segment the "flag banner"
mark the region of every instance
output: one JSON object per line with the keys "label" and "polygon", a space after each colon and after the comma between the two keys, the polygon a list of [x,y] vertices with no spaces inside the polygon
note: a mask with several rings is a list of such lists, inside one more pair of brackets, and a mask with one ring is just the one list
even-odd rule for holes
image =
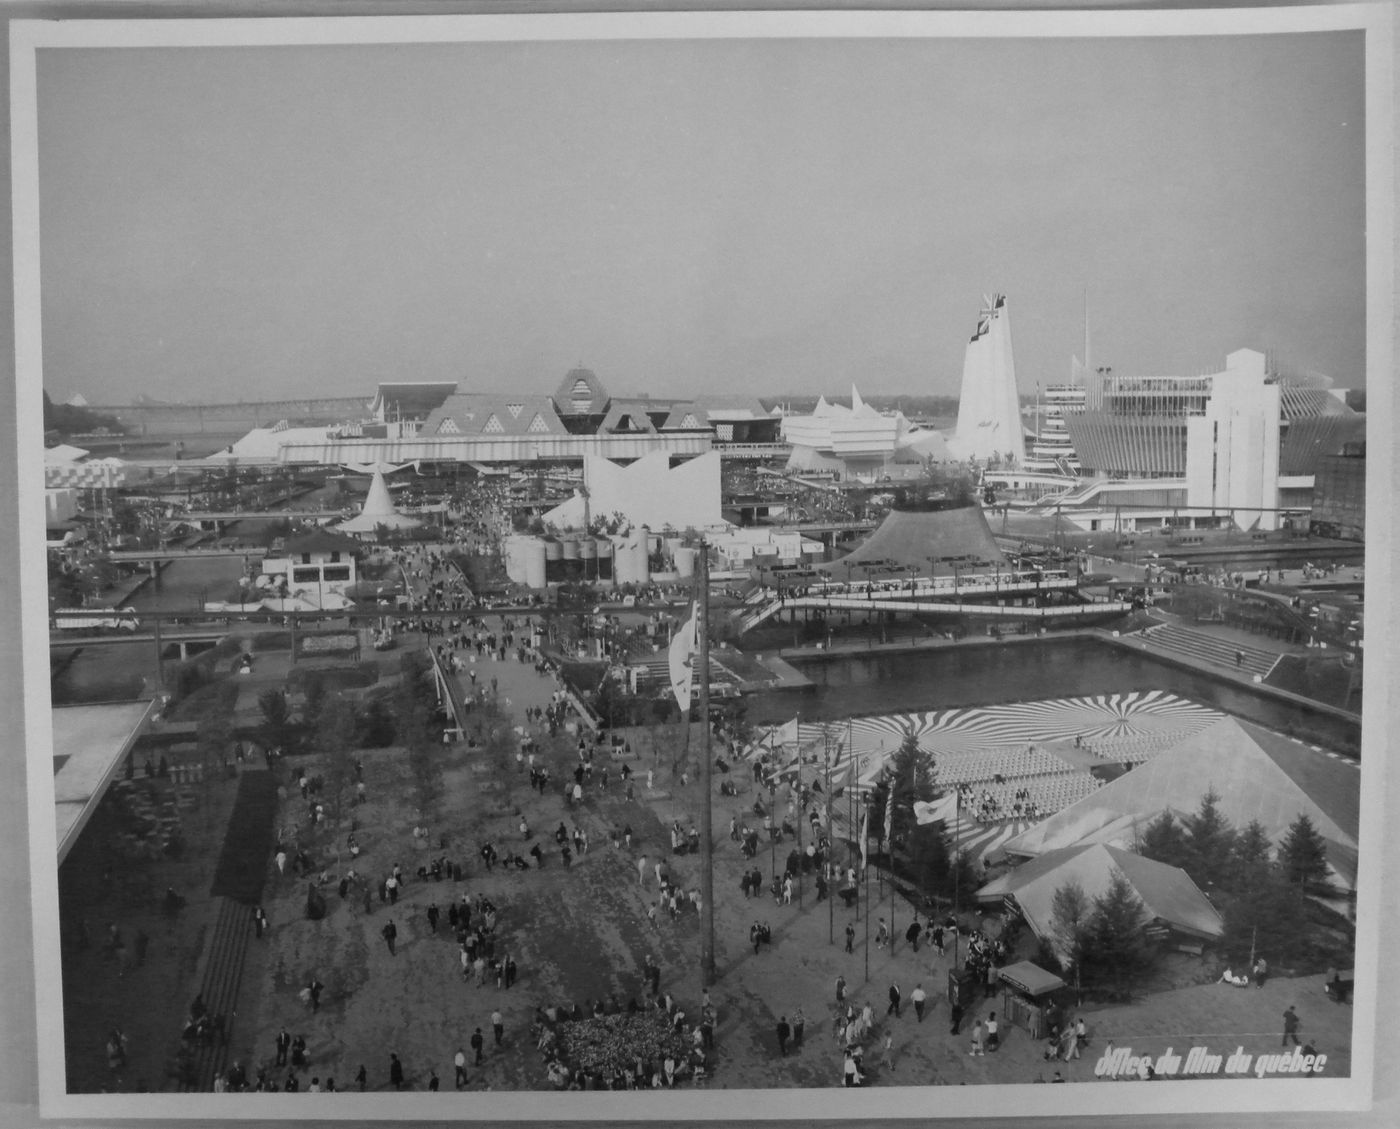
{"label": "flag banner", "polygon": [[892,849],[893,841],[893,825],[895,802],[893,783],[891,783],[886,795],[885,825],[884,832],[884,842],[886,850]]}
{"label": "flag banner", "polygon": [[913,806],[917,824],[924,825],[940,821],[945,821],[955,817],[958,804],[958,793],[954,791],[936,801],[916,801]]}
{"label": "flag banner", "polygon": [[693,604],[690,617],[677,631],[670,644],[669,651],[669,670],[672,690],[682,714],[687,714],[690,708],[695,656],[697,651],[697,609]]}
{"label": "flag banner", "polygon": [[868,865],[869,812],[869,805],[865,805],[861,829],[860,843],[861,855],[861,864],[863,872]]}

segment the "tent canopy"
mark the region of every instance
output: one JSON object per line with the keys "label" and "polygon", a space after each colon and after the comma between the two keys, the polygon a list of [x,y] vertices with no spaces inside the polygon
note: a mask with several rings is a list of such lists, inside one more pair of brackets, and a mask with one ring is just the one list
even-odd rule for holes
{"label": "tent canopy", "polygon": [[877,529],[858,547],[843,559],[816,566],[827,572],[839,575],[848,567],[868,566],[907,571],[913,569],[919,575],[953,576],[958,572],[978,571],[988,565],[1005,563],[1005,558],[995,541],[981,508],[975,505],[953,509],[934,511],[891,511]]}
{"label": "tent canopy", "polygon": [[1183,870],[1105,844],[1090,844],[1056,850],[1012,870],[977,891],[979,902],[1013,897],[1027,923],[1038,936],[1057,946],[1053,928],[1053,900],[1056,891],[1068,883],[1077,883],[1091,901],[1109,890],[1115,871],[1122,874],[1144,905],[1148,917],[1182,932],[1204,938],[1218,937],[1225,927],[1219,914]]}
{"label": "tent canopy", "polygon": [[1000,978],[1018,990],[1034,998],[1049,994],[1065,986],[1065,981],[1052,973],[1029,961],[1022,961],[1003,967],[999,971]]}
{"label": "tent canopy", "polygon": [[1179,814],[1195,811],[1207,790],[1216,792],[1220,813],[1238,829],[1257,819],[1273,842],[1280,842],[1300,813],[1306,814],[1329,845],[1329,859],[1350,882],[1346,864],[1357,848],[1354,828],[1342,827],[1260,744],[1261,737],[1228,715],[1036,825],[1002,845],[1006,854],[1036,856],[1092,840],[1122,845],[1132,844],[1139,829],[1165,810]]}

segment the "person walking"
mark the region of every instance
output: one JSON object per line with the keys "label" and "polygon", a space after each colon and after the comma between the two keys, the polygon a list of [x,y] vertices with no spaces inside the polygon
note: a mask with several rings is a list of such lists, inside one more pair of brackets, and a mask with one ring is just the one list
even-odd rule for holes
{"label": "person walking", "polygon": [[275,1066],[287,1066],[288,1053],[293,1039],[285,1027],[282,1027],[277,1034],[275,1042],[276,1050]]}
{"label": "person walking", "polygon": [[454,1082],[455,1087],[460,1090],[467,1084],[466,1061],[465,1050],[459,1045],[453,1058],[455,1075]]}
{"label": "person walking", "polygon": [[995,1012],[990,1012],[986,1024],[986,1046],[988,1050],[994,1052],[998,1049],[999,1043],[999,1027]]}
{"label": "person walking", "polygon": [[474,1053],[474,1065],[481,1065],[484,1060],[483,1056],[484,1040],[481,1029],[478,1026],[471,1037],[470,1044]]}
{"label": "person walking", "polygon": [[435,901],[429,905],[425,915],[432,933],[436,934],[440,916],[440,911]]}
{"label": "person walking", "polygon": [[883,1054],[881,1063],[882,1068],[887,1069],[892,1073],[895,1069],[892,1052],[892,1028],[886,1031],[883,1044]]}
{"label": "person walking", "polygon": [[922,931],[922,927],[916,915],[906,930],[905,934],[906,940],[911,946],[914,953],[918,952],[920,938]]}
{"label": "person walking", "polygon": [[776,1026],[776,1033],[781,1055],[786,1058],[788,1042],[791,1035],[791,1028],[785,1015],[781,1016]]}
{"label": "person walking", "polygon": [[404,1073],[402,1064],[396,1053],[390,1053],[390,1059],[389,1078],[390,1084],[394,1086],[395,1090],[402,1090],[404,1082]]}
{"label": "person walking", "polygon": [[951,1002],[950,1017],[951,1021],[950,1032],[951,1035],[958,1035],[960,1031],[960,1025],[964,1015],[964,1010],[960,1002],[955,999]]}
{"label": "person walking", "polygon": [[427,1087],[428,1091],[433,1092],[437,1092],[440,1087],[440,1081],[435,1069],[430,1067],[430,1075]]}
{"label": "person walking", "polygon": [[985,1054],[984,1043],[983,1025],[980,1019],[975,1022],[972,1034],[970,1056],[981,1056]]}
{"label": "person walking", "polygon": [[637,861],[638,885],[644,888],[646,884],[646,874],[648,863],[647,855],[643,854]]}
{"label": "person walking", "polygon": [[889,1002],[887,1010],[887,1015],[892,1014],[897,1018],[899,1017],[901,1004],[901,992],[897,984],[891,984],[888,994]]}
{"label": "person walking", "polygon": [[1300,1029],[1301,1021],[1295,1010],[1295,1005],[1290,1005],[1285,1011],[1283,1017],[1284,1027],[1281,1045],[1287,1046],[1290,1038],[1295,1046],[1300,1045],[1297,1033]]}
{"label": "person walking", "polygon": [[500,1048],[502,1045],[504,1028],[503,1021],[503,1016],[498,1008],[491,1013],[491,1021],[493,1029],[494,1041],[495,1048]]}
{"label": "person walking", "polygon": [[924,1012],[926,1003],[926,994],[920,982],[911,995],[911,999],[916,1013],[917,1020],[920,1024],[924,1016]]}
{"label": "person walking", "polygon": [[361,1064],[355,1076],[355,1080],[361,1093],[365,1092],[367,1084],[367,1071],[365,1065]]}
{"label": "person walking", "polygon": [[835,989],[836,1003],[839,1006],[844,1004],[846,1000],[847,983],[843,975],[839,975],[836,979]]}
{"label": "person walking", "polygon": [[385,940],[389,952],[392,957],[396,954],[396,945],[397,929],[393,920],[389,920],[382,929],[381,933]]}
{"label": "person walking", "polygon": [[853,947],[856,931],[853,923],[848,922],[845,929],[845,950],[848,954],[853,953]]}
{"label": "person walking", "polygon": [[801,1048],[803,1044],[805,1024],[805,1016],[801,1007],[798,1007],[793,1015],[792,1024],[792,1041],[795,1049]]}

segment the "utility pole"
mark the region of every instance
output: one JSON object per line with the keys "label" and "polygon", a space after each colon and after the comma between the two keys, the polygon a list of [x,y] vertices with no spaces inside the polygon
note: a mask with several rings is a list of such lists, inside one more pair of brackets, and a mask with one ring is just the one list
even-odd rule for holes
{"label": "utility pole", "polygon": [[712,766],[709,703],[709,587],[707,546],[702,538],[699,549],[698,592],[697,606],[699,635],[700,705],[702,732],[699,774],[703,797],[701,811],[701,963],[702,985],[707,988],[715,983],[713,866],[712,833]]}

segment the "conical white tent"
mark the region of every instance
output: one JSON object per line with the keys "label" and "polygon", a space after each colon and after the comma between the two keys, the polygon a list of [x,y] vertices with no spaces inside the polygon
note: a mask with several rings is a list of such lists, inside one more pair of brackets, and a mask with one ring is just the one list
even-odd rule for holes
{"label": "conical white tent", "polygon": [[415,528],[422,524],[418,519],[402,515],[395,509],[382,471],[376,470],[360,514],[356,517],[341,523],[336,528],[343,532],[360,535],[373,535],[378,527],[383,526],[391,530],[399,530]]}

